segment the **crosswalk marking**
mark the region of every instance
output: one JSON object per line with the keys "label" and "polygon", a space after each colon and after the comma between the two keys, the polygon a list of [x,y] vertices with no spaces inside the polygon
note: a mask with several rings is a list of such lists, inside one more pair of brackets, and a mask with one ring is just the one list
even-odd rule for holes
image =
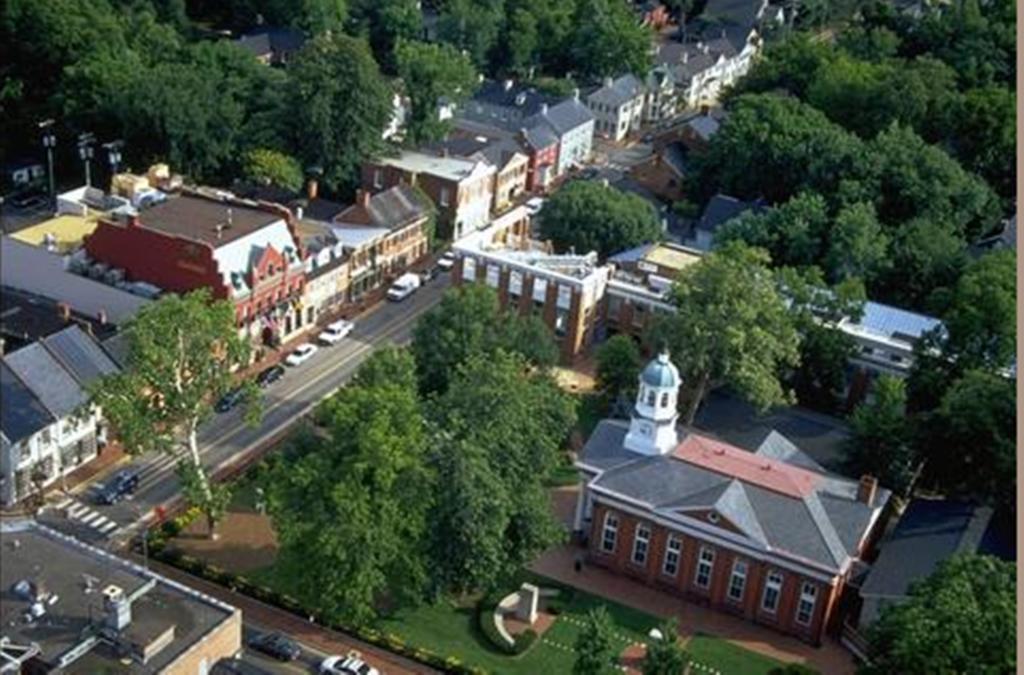
{"label": "crosswalk marking", "polygon": [[107,534],[116,529],[120,526],[115,522],[110,520],[107,524],[100,528],[100,533]]}
{"label": "crosswalk marking", "polygon": [[112,522],[110,519],[104,516],[100,515],[100,517],[95,520],[91,525],[93,527],[98,529],[110,522]]}
{"label": "crosswalk marking", "polygon": [[55,505],[54,504],[54,508],[58,510],[63,509],[73,503],[73,499],[71,497],[67,497]]}
{"label": "crosswalk marking", "polygon": [[69,515],[73,517],[77,517],[84,512],[88,511],[88,507],[82,504],[78,503],[71,507],[68,511]]}
{"label": "crosswalk marking", "polygon": [[94,521],[102,517],[100,514],[94,511],[90,511],[86,516],[81,519],[82,524],[89,525]]}

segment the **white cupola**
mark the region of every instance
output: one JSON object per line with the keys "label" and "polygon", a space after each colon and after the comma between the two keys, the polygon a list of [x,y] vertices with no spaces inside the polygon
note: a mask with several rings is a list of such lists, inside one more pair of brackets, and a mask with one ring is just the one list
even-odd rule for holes
{"label": "white cupola", "polygon": [[667,352],[663,352],[646,366],[640,375],[636,402],[633,412],[628,433],[625,438],[624,444],[627,449],[638,453],[650,455],[662,455],[672,451],[678,443],[676,425],[678,417],[677,402],[681,380],[678,370],[672,363]]}

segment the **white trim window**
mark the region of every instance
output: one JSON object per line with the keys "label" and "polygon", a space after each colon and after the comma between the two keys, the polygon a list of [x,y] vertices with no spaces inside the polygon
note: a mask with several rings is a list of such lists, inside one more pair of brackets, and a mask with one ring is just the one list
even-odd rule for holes
{"label": "white trim window", "polygon": [[777,570],[773,570],[768,573],[766,580],[761,604],[761,608],[766,612],[774,614],[778,607],[783,580],[783,574]]}
{"label": "white trim window", "polygon": [[500,269],[498,265],[492,263],[487,265],[486,270],[486,277],[485,281],[487,285],[493,288],[498,288],[500,283]]}
{"label": "white trim window", "polygon": [[710,587],[711,579],[715,557],[715,553],[713,549],[706,547],[701,547],[694,579],[694,583],[697,587],[706,589]]}
{"label": "white trim window", "polygon": [[731,601],[742,602],[744,596],[748,567],[747,562],[742,560],[736,560],[733,565],[727,596]]}
{"label": "white trim window", "polygon": [[441,207],[446,207],[450,206],[451,202],[451,190],[447,187],[440,187],[439,203]]}
{"label": "white trim window", "polygon": [[617,539],[617,530],[619,522],[618,516],[614,513],[608,512],[605,516],[602,534],[601,550],[606,553],[614,553]]}
{"label": "white trim window", "polygon": [[672,534],[667,537],[665,554],[662,571],[665,576],[674,577],[678,574],[682,548],[682,539],[676,535]]}
{"label": "white trim window", "polygon": [[637,565],[646,566],[651,534],[650,526],[644,523],[639,523],[636,528],[632,556],[632,562]]}
{"label": "white trim window", "polygon": [[467,256],[463,258],[463,263],[462,280],[465,282],[476,282],[476,271],[477,263],[475,259]]}
{"label": "white trim window", "polygon": [[373,171],[373,185],[375,189],[380,189],[383,185],[383,174],[382,169],[376,167]]}
{"label": "white trim window", "polygon": [[813,616],[816,600],[818,590],[817,586],[809,582],[802,583],[800,598],[797,606],[796,619],[797,623],[805,626],[810,625]]}

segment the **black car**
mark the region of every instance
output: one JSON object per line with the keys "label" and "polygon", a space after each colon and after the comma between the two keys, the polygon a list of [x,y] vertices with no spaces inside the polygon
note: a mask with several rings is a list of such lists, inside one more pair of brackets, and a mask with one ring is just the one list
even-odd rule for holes
{"label": "black car", "polygon": [[600,173],[599,169],[592,167],[588,167],[581,172],[580,176],[582,179],[589,180],[596,178]]}
{"label": "black car", "polygon": [[421,272],[421,278],[423,282],[427,282],[432,280],[436,278],[439,274],[440,270],[437,266],[432,266]]}
{"label": "black car", "polygon": [[241,400],[243,396],[243,390],[240,388],[236,388],[229,391],[215,403],[215,410],[219,413],[226,413],[235,407]]}
{"label": "black car", "polygon": [[256,383],[261,387],[265,387],[275,382],[283,376],[285,372],[284,367],[278,364],[267,368],[259,373],[256,379]]}
{"label": "black car", "polygon": [[249,642],[250,647],[269,656],[282,661],[290,661],[298,659],[301,655],[301,650],[295,642],[281,634],[277,633],[265,633],[252,638]]}
{"label": "black car", "polygon": [[138,474],[130,470],[122,470],[115,474],[99,491],[96,496],[97,502],[101,504],[110,505],[116,504],[128,496],[134,493],[138,487],[140,479]]}

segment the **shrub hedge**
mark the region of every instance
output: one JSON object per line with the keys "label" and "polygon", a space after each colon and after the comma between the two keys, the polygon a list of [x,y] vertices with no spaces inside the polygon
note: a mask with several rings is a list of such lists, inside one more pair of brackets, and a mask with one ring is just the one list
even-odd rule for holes
{"label": "shrub hedge", "polygon": [[492,593],[484,597],[477,605],[477,620],[481,631],[492,645],[498,650],[507,655],[514,656],[526,652],[534,643],[538,637],[535,631],[529,629],[513,637],[514,642],[511,646],[502,636],[497,627],[494,612],[503,595],[499,596]]}

